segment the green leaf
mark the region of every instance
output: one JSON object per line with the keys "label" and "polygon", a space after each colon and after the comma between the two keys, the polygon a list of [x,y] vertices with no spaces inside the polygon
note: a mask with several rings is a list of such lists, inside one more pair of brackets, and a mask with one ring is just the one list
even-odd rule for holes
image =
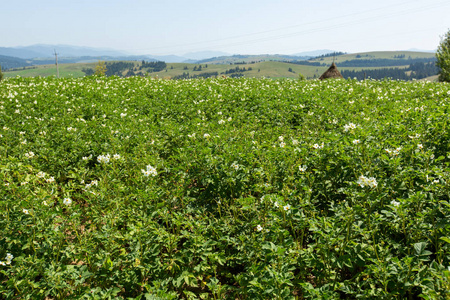
{"label": "green leaf", "polygon": [[446,237],[441,237],[440,239],[448,243],[450,243],[450,238]]}
{"label": "green leaf", "polygon": [[427,245],[427,243],[425,242],[419,242],[421,243],[416,243],[414,244],[414,248],[416,252],[416,256],[427,256],[432,254],[432,252],[425,250]]}

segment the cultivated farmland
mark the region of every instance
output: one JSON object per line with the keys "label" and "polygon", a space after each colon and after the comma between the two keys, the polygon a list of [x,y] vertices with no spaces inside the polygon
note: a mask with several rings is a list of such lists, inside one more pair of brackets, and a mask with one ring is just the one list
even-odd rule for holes
{"label": "cultivated farmland", "polygon": [[449,297],[450,285],[450,177],[449,84],[423,82],[331,80],[311,81],[252,79],[160,80],[148,78],[89,77],[69,79],[15,77],[0,81],[0,294],[2,299],[248,299],[404,299],[409,298],[444,299]]}

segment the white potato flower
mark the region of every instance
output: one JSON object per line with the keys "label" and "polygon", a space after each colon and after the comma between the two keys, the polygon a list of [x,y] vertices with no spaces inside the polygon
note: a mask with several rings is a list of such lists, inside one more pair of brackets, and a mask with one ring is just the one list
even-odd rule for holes
{"label": "white potato flower", "polygon": [[67,206],[71,205],[72,201],[72,199],[70,198],[64,198],[63,203],[64,204]]}
{"label": "white potato flower", "polygon": [[141,172],[142,172],[144,176],[148,177],[149,176],[153,176],[153,177],[157,176],[157,172],[156,168],[152,167],[154,166],[148,165],[146,166],[146,170],[142,169]]}

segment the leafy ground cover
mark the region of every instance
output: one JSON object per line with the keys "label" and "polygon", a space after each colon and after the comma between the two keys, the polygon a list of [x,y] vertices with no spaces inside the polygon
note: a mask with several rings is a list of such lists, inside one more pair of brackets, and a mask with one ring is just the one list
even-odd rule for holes
{"label": "leafy ground cover", "polygon": [[2,299],[353,299],[444,299],[449,297],[450,285],[449,163],[450,159],[449,103],[450,85],[441,83],[384,81],[306,81],[258,79],[158,80],[146,78],[88,77],[75,79],[29,78],[4,79],[0,84],[0,293]]}

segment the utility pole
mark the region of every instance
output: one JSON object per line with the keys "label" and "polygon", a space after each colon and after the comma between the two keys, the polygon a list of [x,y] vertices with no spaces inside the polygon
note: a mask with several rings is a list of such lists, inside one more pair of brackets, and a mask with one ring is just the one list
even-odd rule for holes
{"label": "utility pole", "polygon": [[55,60],[56,67],[57,73],[57,78],[59,78],[59,71],[58,60],[56,50],[54,50]]}

